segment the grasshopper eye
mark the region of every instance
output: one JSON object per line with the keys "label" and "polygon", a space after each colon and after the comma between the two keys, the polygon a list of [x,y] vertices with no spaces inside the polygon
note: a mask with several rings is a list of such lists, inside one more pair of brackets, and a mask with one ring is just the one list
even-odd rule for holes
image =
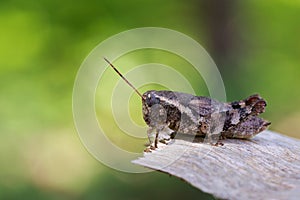
{"label": "grasshopper eye", "polygon": [[159,104],[160,102],[159,98],[157,98],[152,94],[148,94],[146,100],[146,104],[149,106],[156,105],[154,104]]}

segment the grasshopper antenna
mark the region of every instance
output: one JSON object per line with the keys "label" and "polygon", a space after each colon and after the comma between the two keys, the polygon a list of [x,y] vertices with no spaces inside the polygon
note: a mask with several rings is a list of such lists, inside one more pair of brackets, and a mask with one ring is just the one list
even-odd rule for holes
{"label": "grasshopper antenna", "polygon": [[104,57],[102,58],[117,72],[117,74],[131,87],[143,100],[144,98],[138,90],[124,77],[109,60]]}

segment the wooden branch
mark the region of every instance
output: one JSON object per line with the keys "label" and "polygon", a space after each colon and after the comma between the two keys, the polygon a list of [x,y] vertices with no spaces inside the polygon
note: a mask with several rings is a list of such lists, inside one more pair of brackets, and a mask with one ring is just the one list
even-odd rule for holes
{"label": "wooden branch", "polygon": [[145,153],[143,157],[132,162],[156,170],[157,170],[179,177],[197,188],[203,191],[211,194],[218,198],[225,199],[300,199],[300,141],[269,131],[264,131],[252,139],[248,140],[227,139],[222,141],[225,146],[213,146],[202,143],[195,143],[180,139],[175,139],[175,142],[150,153]]}

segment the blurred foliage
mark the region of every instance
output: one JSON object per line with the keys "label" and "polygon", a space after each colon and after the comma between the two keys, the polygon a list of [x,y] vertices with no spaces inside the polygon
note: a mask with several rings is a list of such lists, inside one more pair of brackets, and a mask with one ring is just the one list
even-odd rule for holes
{"label": "blurred foliage", "polygon": [[[258,92],[268,100],[268,107],[264,117],[273,122],[271,129],[292,136],[300,138],[299,134],[300,107],[298,103],[300,99],[300,93],[298,88],[300,72],[300,28],[299,24],[300,14],[300,1],[268,0],[224,1],[227,5],[232,5],[226,14],[226,24],[218,23],[221,18],[215,10],[223,10],[224,3],[219,5],[217,1],[199,1],[159,0],[145,1],[129,0],[125,1],[107,0],[64,1],[48,0],[39,1],[3,0],[0,3],[0,82],[1,104],[0,121],[0,199],[119,199],[146,199],[161,198],[165,199],[211,197],[172,177],[158,173],[134,175],[115,172],[101,165],[88,154],[79,140],[72,122],[72,89],[77,70],[88,53],[100,42],[112,35],[133,28],[147,26],[167,27],[184,33],[195,39],[207,49],[215,60],[222,74],[229,100],[241,99],[252,93]],[[130,61],[138,63],[156,62],[171,65],[179,70],[188,64],[172,55],[166,56],[158,52],[145,51],[132,56],[138,61]],[[191,81],[197,94],[207,96],[207,91],[201,79],[192,77]],[[132,96],[130,108],[139,110],[141,106],[133,107],[139,100]],[[138,123],[142,123],[140,115],[133,117]],[[108,118],[105,124],[109,127],[113,120]],[[142,140],[135,144],[142,150]],[[188,77],[192,75],[193,71],[184,71]],[[119,79],[111,73],[113,81]]]}

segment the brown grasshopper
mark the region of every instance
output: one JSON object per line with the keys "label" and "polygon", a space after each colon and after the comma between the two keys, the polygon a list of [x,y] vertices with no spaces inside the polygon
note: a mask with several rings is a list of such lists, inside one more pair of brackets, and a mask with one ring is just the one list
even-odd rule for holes
{"label": "brown grasshopper", "polygon": [[252,95],[243,100],[225,103],[206,97],[193,95],[179,92],[167,91],[158,91],[152,90],[146,92],[142,95],[105,57],[104,59],[125,81],[142,99],[142,105],[143,117],[146,123],[149,127],[147,135],[148,134],[150,145],[146,151],[157,148],[158,141],[164,143],[174,136],[174,133],[178,133],[196,136],[202,136],[208,138],[208,142],[212,144],[212,138],[217,138],[217,140],[227,138],[231,138],[248,139],[253,137],[267,128],[271,123],[257,116],[264,112],[267,104],[265,100],[257,94]]}

